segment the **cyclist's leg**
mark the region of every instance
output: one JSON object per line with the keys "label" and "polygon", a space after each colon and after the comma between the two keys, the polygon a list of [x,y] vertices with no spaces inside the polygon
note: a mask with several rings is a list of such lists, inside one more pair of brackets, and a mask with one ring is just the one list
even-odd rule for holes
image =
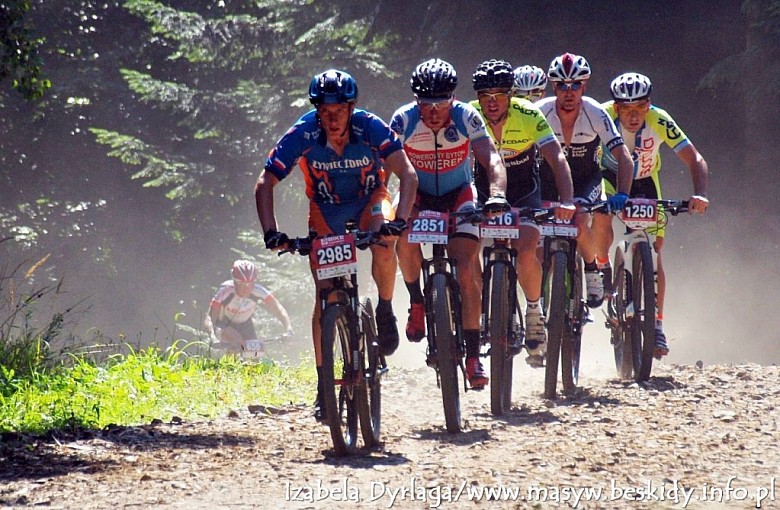
{"label": "cyclist's leg", "polygon": [[[372,275],[378,289],[378,300],[376,308],[376,318],[378,338],[383,354],[387,356],[393,354],[397,348],[399,341],[395,315],[392,306],[397,266],[396,243],[396,238],[392,236],[386,236],[382,239],[384,246],[376,244],[370,246],[372,257]],[[363,211],[361,217],[360,228],[377,232],[385,221],[394,219],[394,213],[389,194],[382,185],[373,194],[369,203]]]}
{"label": "cyclist's leg", "polygon": [[[410,306],[406,330],[406,337],[413,342],[420,342],[425,335],[425,313],[421,282],[421,272],[423,257],[421,248],[419,244],[412,244],[408,242],[408,229],[398,237],[396,247],[398,262],[405,285],[409,294]],[[415,216],[419,211],[419,207],[415,204],[411,217]]]}
{"label": "cyclist's leg", "polygon": [[[596,249],[596,262],[599,270],[602,272],[605,291],[606,296],[610,296],[614,291],[612,284],[613,277],[612,268],[609,257],[609,251],[614,241],[613,222],[614,217],[610,214],[599,214],[593,214],[592,229],[594,234]],[[602,200],[615,194],[616,190],[616,174],[609,171],[604,171],[602,182],[603,191]]]}
{"label": "cyclist's leg", "polygon": [[244,339],[238,329],[233,325],[228,325],[222,330],[220,342],[228,353],[237,354],[241,354]]}
{"label": "cyclist's leg", "polygon": [[[578,250],[584,262],[585,277],[587,289],[587,303],[592,308],[599,307],[603,301],[604,295],[603,277],[596,264],[596,258],[598,243],[598,238],[592,226],[592,214],[578,214],[575,221],[579,230],[579,234],[576,239]],[[603,195],[602,181],[600,173],[585,182],[575,184],[575,202],[591,204],[601,199]]]}

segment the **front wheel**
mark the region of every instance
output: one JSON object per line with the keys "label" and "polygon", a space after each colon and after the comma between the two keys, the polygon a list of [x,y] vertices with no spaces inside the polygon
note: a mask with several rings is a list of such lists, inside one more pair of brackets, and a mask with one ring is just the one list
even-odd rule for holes
{"label": "front wheel", "polygon": [[559,358],[564,335],[565,324],[566,294],[566,271],[567,255],[561,251],[555,251],[552,255],[551,269],[548,279],[549,298],[545,300],[547,307],[546,313],[547,321],[548,343],[546,357],[544,397],[548,399],[555,399],[557,383]]}
{"label": "front wheel", "polygon": [[634,355],[634,359],[639,361],[639,365],[634,367],[636,382],[643,382],[648,380],[651,374],[655,341],[656,302],[654,268],[650,243],[642,242],[636,245],[636,251],[633,258],[633,278],[632,291],[635,310],[632,332],[632,340],[633,348],[642,355],[638,356]]}
{"label": "front wheel", "polygon": [[428,309],[433,311],[433,324],[432,339],[437,351],[438,359],[438,371],[440,380],[446,427],[449,432],[454,433],[461,431],[461,418],[458,373],[460,358],[456,326],[454,322],[453,308],[456,306],[445,274],[435,273],[431,276],[431,293],[430,297],[431,305]]}
{"label": "front wheel", "polygon": [[340,456],[351,454],[356,450],[358,422],[357,395],[360,384],[355,384],[351,366],[350,330],[345,307],[339,304],[329,305],[324,311],[322,319],[322,354],[323,358],[322,375],[324,405],[335,453]]}
{"label": "front wheel", "polygon": [[580,363],[582,331],[584,324],[584,316],[587,312],[582,297],[582,270],[581,259],[577,258],[577,265],[571,274],[575,279],[569,283],[571,289],[567,309],[568,324],[563,337],[561,347],[561,369],[563,388],[566,394],[574,393],[578,382]]}
{"label": "front wheel", "polygon": [[615,250],[612,288],[616,292],[609,305],[609,314],[608,318],[616,368],[618,377],[622,379],[634,379],[634,366],[630,319],[626,317],[627,306],[631,301],[630,286],[628,282],[623,249],[619,245]]}
{"label": "front wheel", "polygon": [[509,340],[512,329],[510,309],[512,309],[510,304],[511,294],[509,272],[506,265],[498,263],[493,266],[490,293],[489,329],[490,335],[491,391],[491,412],[495,415],[501,415],[510,409],[511,405],[513,366],[514,357],[509,353]]}

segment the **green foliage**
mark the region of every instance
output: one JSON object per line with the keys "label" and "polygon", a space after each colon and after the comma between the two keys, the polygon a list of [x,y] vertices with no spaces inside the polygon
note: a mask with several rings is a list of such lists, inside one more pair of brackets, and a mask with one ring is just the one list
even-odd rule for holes
{"label": "green foliage", "polygon": [[74,358],[72,367],[48,372],[36,372],[24,378],[4,366],[0,366],[0,431],[41,433],[66,427],[82,427],[100,429],[110,425],[136,425],[150,422],[155,419],[170,421],[174,416],[185,419],[211,418],[224,415],[230,410],[250,404],[280,406],[310,398],[316,375],[310,362],[297,367],[287,367],[268,362],[248,365],[229,355],[218,360],[189,356],[184,348],[175,345],[163,351],[153,347],[123,355],[116,355],[102,365],[83,358]]}
{"label": "green foliage", "polygon": [[44,38],[35,38],[32,29],[25,19],[30,7],[30,0],[9,0],[0,3],[0,81],[10,77],[12,83],[12,87],[29,100],[37,100],[42,98],[47,89],[51,88],[51,82],[42,76],[42,61],[39,54],[39,48],[44,42]]}

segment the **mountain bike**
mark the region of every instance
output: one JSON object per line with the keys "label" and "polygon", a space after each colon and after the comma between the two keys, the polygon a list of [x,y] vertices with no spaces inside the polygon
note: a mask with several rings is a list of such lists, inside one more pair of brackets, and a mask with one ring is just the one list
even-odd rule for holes
{"label": "mountain bike", "polygon": [[412,244],[419,243],[432,243],[432,257],[424,259],[422,264],[424,300],[428,333],[429,350],[426,362],[437,372],[437,385],[441,388],[446,428],[451,433],[459,432],[461,428],[461,417],[458,372],[459,367],[464,379],[464,390],[468,391],[468,386],[465,381],[465,342],[462,329],[460,288],[457,279],[457,261],[446,256],[446,245],[449,239],[449,213],[423,210],[409,222],[408,242]]}
{"label": "mountain bike", "polygon": [[378,235],[372,232],[360,231],[349,225],[346,234],[319,237],[313,232],[307,237],[291,239],[287,248],[279,253],[297,253],[311,258],[319,281],[330,280],[331,286],[320,291],[318,298],[321,309],[323,405],[335,452],[339,456],[355,453],[359,421],[363,442],[367,448],[379,444],[381,433],[381,382],[388,369],[386,361],[379,348],[373,308],[370,299],[359,299],[356,249],[365,249],[372,244],[381,244]]}
{"label": "mountain bike", "polygon": [[511,408],[513,368],[514,358],[521,350],[524,340],[524,328],[517,293],[517,250],[511,247],[511,240],[519,238],[519,210],[515,209],[487,219],[480,208],[472,213],[455,213],[456,216],[466,216],[462,221],[480,224],[480,238],[493,240],[492,245],[484,246],[482,254],[483,259],[481,317],[480,325],[481,343],[489,346],[488,354],[490,361],[491,385],[491,413],[498,416]]}
{"label": "mountain bike", "polygon": [[[554,219],[555,203],[550,203],[538,210],[534,216],[541,229],[544,256],[542,264],[542,308],[545,314],[548,336],[545,369],[544,398],[555,399],[557,395],[558,367],[560,361],[562,386],[565,395],[575,391],[578,381],[580,364],[582,329],[589,316],[586,303],[583,297],[583,261],[577,250],[576,237],[579,231],[573,221],[559,222]],[[578,213],[589,213],[602,207],[602,205],[590,206],[579,205]]]}
{"label": "mountain bike", "polygon": [[608,303],[606,324],[610,331],[618,377],[625,379],[633,379],[638,382],[647,381],[651,374],[655,343],[657,254],[653,247],[655,229],[666,224],[668,214],[676,215],[688,211],[688,201],[638,198],[631,198],[624,209],[617,214],[626,227],[625,237],[615,249],[612,289],[614,293]]}

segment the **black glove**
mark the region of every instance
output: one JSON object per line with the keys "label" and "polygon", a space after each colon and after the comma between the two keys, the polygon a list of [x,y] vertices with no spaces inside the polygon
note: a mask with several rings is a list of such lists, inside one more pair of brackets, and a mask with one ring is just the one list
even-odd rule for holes
{"label": "black glove", "polygon": [[406,230],[407,224],[406,220],[402,219],[395,219],[395,220],[385,223],[380,227],[379,234],[383,236],[399,236],[405,228]]}
{"label": "black glove", "polygon": [[506,199],[503,195],[494,195],[489,198],[485,203],[482,210],[486,213],[491,213],[495,214],[503,212],[510,210],[510,206]]}
{"label": "black glove", "polygon": [[264,237],[265,247],[268,249],[276,249],[285,246],[289,241],[289,237],[284,233],[279,232],[274,229],[270,229],[264,233]]}

